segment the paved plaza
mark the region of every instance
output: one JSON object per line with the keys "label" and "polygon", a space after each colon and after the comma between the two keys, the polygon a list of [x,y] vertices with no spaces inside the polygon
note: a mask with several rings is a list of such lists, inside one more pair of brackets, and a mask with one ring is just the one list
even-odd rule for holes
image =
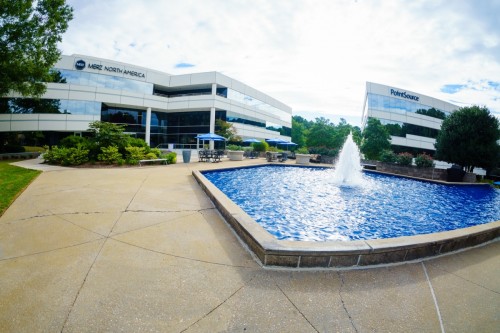
{"label": "paved plaza", "polygon": [[43,173],[26,189],[0,219],[0,332],[500,332],[500,244],[499,240],[476,248],[433,259],[398,265],[355,270],[305,270],[265,269],[258,264],[233,233],[191,175],[192,170],[266,163],[265,158],[240,162],[224,160],[220,163],[180,163],[173,165],[93,169],[48,167],[35,160],[17,162],[27,167],[44,169]]}

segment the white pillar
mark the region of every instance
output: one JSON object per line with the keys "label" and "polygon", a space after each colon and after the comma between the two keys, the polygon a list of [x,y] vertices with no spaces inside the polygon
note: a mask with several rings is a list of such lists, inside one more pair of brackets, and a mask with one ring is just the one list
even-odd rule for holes
{"label": "white pillar", "polygon": [[217,85],[218,84],[214,83],[212,85],[212,95],[216,95],[217,89]]}
{"label": "white pillar", "polygon": [[[211,107],[210,112],[210,133],[215,133],[215,107]],[[214,141],[210,141],[209,145],[210,149],[214,149]]]}
{"label": "white pillar", "polygon": [[151,118],[151,108],[149,107],[147,108],[146,119],[146,125],[145,140],[148,145],[150,145],[150,136]]}

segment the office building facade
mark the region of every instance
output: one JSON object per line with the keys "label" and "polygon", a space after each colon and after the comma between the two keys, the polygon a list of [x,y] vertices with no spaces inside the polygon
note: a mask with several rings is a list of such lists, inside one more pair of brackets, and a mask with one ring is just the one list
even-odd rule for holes
{"label": "office building facade", "polygon": [[423,152],[433,155],[435,151],[434,145],[444,118],[451,113],[459,108],[459,107],[450,103],[434,98],[404,89],[394,87],[370,82],[367,82],[362,119],[362,128],[364,129],[369,118],[374,118],[379,119],[389,132],[391,136],[391,140],[392,148],[397,152],[411,152],[415,154]]}
{"label": "office building facade", "polygon": [[196,135],[216,132],[216,119],[232,123],[238,135],[244,139],[250,137],[259,139],[280,138],[290,141],[292,111],[290,107],[271,97],[239,81],[217,72],[198,73],[182,75],[173,75],[146,68],[109,60],[82,55],[63,56],[53,68],[57,75],[55,82],[47,83],[47,90],[41,99],[26,98],[15,94],[0,99],[0,132],[41,132],[52,138],[53,144],[66,135],[84,133],[88,128],[89,122],[102,121],[126,125],[126,132],[136,137],[145,139],[152,147],[196,148]]}

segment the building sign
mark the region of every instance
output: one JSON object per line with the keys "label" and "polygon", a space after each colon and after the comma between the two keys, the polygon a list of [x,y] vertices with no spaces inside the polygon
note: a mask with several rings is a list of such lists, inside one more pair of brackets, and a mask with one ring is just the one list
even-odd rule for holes
{"label": "building sign", "polygon": [[86,64],[84,60],[78,60],[75,64],[75,68],[78,70],[82,70],[85,68],[87,68],[95,70],[111,72],[121,74],[137,77],[141,78],[145,78],[145,74],[141,72],[138,72],[133,70],[129,70],[125,68],[116,67],[93,63]]}
{"label": "building sign", "polygon": [[84,60],[78,60],[75,64],[75,68],[78,70],[82,70],[84,69],[86,64]]}
{"label": "building sign", "polygon": [[418,102],[419,101],[419,97],[414,95],[411,95],[406,92],[401,92],[397,90],[391,89],[390,90],[390,94],[396,96],[408,99],[413,100]]}

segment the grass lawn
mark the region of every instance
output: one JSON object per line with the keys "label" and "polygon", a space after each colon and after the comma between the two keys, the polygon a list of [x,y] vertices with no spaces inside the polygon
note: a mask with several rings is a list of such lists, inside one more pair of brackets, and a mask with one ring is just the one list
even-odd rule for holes
{"label": "grass lawn", "polygon": [[0,161],[0,217],[4,212],[17,197],[42,171],[32,170],[10,165],[9,165],[12,161],[7,160],[5,161]]}

